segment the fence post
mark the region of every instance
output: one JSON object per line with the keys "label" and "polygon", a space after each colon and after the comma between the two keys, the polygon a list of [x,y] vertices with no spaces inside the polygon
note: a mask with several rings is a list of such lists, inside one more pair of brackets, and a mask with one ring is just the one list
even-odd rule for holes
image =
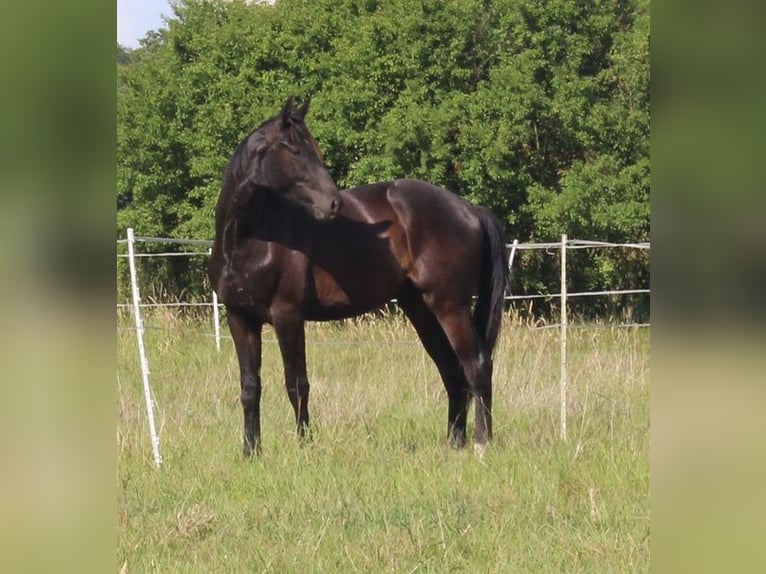
{"label": "fence post", "polygon": [[162,462],[159,446],[159,438],[156,431],[152,394],[149,379],[149,367],[144,344],[144,329],[140,311],[140,299],[137,278],[134,249],[135,238],[133,228],[127,228],[127,239],[132,295],[133,310],[142,377],[153,452],[155,464],[158,469]]}
{"label": "fence post", "polygon": [[509,273],[512,272],[512,266],[516,251],[517,251],[518,241],[518,239],[514,239],[513,243],[512,244],[508,262]]}
{"label": "fence post", "polygon": [[560,374],[560,412],[561,438],[566,441],[567,435],[567,297],[566,264],[567,235],[562,233],[561,240],[561,286],[560,291],[561,327]]}
{"label": "fence post", "polygon": [[[213,316],[214,326],[215,339],[216,343],[216,348],[220,353],[220,325],[218,297],[214,287],[212,291]],[[212,257],[212,247],[208,249],[208,255]]]}
{"label": "fence post", "polygon": [[220,351],[220,331],[219,308],[217,292],[213,289],[212,294],[213,309],[214,331],[215,335],[216,347],[217,351]]}

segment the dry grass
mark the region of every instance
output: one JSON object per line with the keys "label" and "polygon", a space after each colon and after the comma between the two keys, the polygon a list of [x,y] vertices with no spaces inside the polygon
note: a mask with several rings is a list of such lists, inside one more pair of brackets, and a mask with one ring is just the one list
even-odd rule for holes
{"label": "dry grass", "polygon": [[648,329],[576,328],[570,331],[569,440],[559,439],[559,339],[555,329],[536,330],[507,319],[495,356],[495,442],[481,462],[470,451],[453,451],[446,446],[446,397],[436,371],[407,323],[395,313],[332,324],[311,324],[306,327],[314,442],[301,449],[294,435],[292,413],[283,388],[281,362],[272,331],[264,331],[263,458],[247,463],[240,458],[241,419],[236,361],[230,339],[224,339],[221,354],[217,353],[207,324],[158,313],[147,319],[147,338],[165,464],[160,471],[153,469],[133,332],[120,332],[118,361],[119,561],[127,571],[398,572],[478,569],[487,572],[635,572],[648,570]]}

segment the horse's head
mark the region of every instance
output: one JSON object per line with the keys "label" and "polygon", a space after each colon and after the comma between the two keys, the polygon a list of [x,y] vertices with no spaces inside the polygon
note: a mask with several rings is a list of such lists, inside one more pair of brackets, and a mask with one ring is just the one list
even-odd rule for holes
{"label": "horse's head", "polygon": [[299,108],[295,109],[292,95],[286,102],[280,114],[264,123],[244,141],[244,148],[237,150],[244,155],[239,162],[243,169],[242,184],[251,182],[274,191],[307,207],[318,221],[330,219],[338,214],[342,200],[335,182],[325,167],[318,146],[304,122],[309,103],[308,98]]}

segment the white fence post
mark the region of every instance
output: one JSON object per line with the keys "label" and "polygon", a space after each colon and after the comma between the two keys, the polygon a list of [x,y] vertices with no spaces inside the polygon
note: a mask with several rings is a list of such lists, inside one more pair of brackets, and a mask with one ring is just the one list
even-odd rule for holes
{"label": "white fence post", "polygon": [[566,260],[567,240],[567,235],[562,233],[561,240],[561,280],[560,299],[561,317],[560,321],[561,325],[561,339],[560,362],[560,399],[561,397],[560,412],[561,438],[566,441],[567,435],[567,306]]}
{"label": "white fence post", "polygon": [[518,239],[514,239],[513,243],[512,244],[509,257],[508,264],[509,271],[512,271],[512,266],[516,251],[517,251],[518,241]]}
{"label": "white fence post", "polygon": [[213,290],[212,293],[213,313],[214,327],[216,346],[217,351],[220,351],[220,327],[218,298],[217,294],[215,290]]}
{"label": "white fence post", "polygon": [[[218,297],[214,287],[213,286],[212,293],[213,316],[214,326],[214,330],[216,346],[216,350],[220,352],[220,322],[218,304]],[[212,254],[212,248],[208,248],[208,256],[210,257]]]}
{"label": "white fence post", "polygon": [[152,394],[149,379],[149,367],[146,355],[143,336],[144,330],[140,312],[140,298],[137,279],[134,248],[135,239],[133,228],[127,228],[127,240],[134,316],[142,377],[153,452],[155,464],[158,469],[162,462],[159,446],[159,438],[156,432]]}

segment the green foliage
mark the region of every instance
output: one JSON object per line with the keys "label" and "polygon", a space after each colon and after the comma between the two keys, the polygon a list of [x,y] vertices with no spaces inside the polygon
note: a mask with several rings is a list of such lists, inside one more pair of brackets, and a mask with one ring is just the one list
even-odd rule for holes
{"label": "green foliage", "polygon": [[[550,241],[565,232],[573,238],[640,242],[649,238],[649,0],[621,2],[442,0],[280,0],[274,4],[188,0],[176,3],[167,29],[147,35],[140,48],[126,54],[118,48],[118,235],[132,225],[143,235],[212,238],[213,210],[224,165],[239,140],[261,121],[274,113],[288,94],[313,96],[309,125],[323,149],[327,166],[342,188],[397,177],[416,177],[441,185],[490,208],[505,222],[509,238]],[[639,288],[648,282],[648,257],[605,252],[583,259],[570,287],[616,287],[615,281],[640,280]],[[557,270],[544,256],[524,252],[513,290],[553,289]],[[157,263],[151,279],[174,293],[205,283],[190,266],[180,261]]]}

